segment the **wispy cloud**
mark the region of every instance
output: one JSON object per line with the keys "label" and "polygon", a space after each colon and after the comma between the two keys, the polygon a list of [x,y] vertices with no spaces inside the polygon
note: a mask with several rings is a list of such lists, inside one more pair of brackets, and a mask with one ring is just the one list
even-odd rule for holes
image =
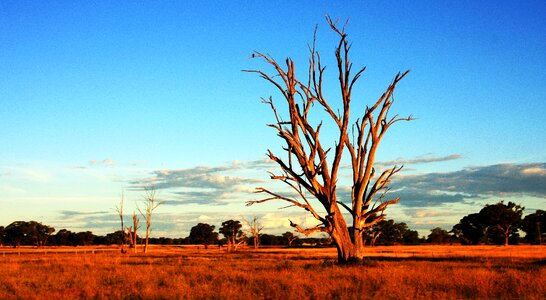
{"label": "wispy cloud", "polygon": [[26,192],[23,188],[17,187],[11,185],[5,184],[0,184],[0,191],[7,192],[5,193],[18,194],[24,193]]}
{"label": "wispy cloud", "polygon": [[408,164],[409,165],[422,164],[438,162],[442,162],[461,159],[463,157],[459,154],[453,154],[451,155],[438,157],[434,156],[427,156],[410,159],[399,158],[399,159],[388,161],[384,161],[376,162],[376,165],[381,166],[404,165]]}
{"label": "wispy cloud", "polygon": [[111,166],[115,165],[115,161],[109,158],[105,158],[107,159],[99,160],[90,160],[89,163],[90,166]]}
{"label": "wispy cloud", "polygon": [[5,177],[9,177],[21,180],[33,182],[39,182],[43,183],[51,181],[53,179],[52,170],[45,168],[40,167],[20,166],[9,166],[3,169],[5,170],[0,172],[0,176]]}
{"label": "wispy cloud", "polygon": [[453,215],[452,211],[434,209],[412,208],[407,208],[402,210],[404,214],[413,218],[439,218],[448,217]]}
{"label": "wispy cloud", "polygon": [[[429,154],[418,157],[410,159],[404,158],[399,158],[394,160],[384,161],[376,161],[373,167],[377,167],[381,169],[390,168],[395,165],[399,166],[401,165],[405,165],[404,170],[406,171],[415,169],[407,166],[422,164],[426,164],[439,162],[443,162],[461,159],[463,155],[457,154],[453,154],[445,156],[432,156]],[[343,165],[341,169],[347,170],[352,168],[351,165]]]}
{"label": "wispy cloud", "polygon": [[268,158],[262,158],[264,159],[250,161],[243,163],[241,163],[241,165],[248,169],[267,169],[277,167],[277,165],[275,162]]}
{"label": "wispy cloud", "polygon": [[86,211],[85,211],[65,210],[62,210],[59,212],[63,218],[70,218],[86,216],[99,215],[109,214],[113,212],[109,211],[90,211],[92,212]]}

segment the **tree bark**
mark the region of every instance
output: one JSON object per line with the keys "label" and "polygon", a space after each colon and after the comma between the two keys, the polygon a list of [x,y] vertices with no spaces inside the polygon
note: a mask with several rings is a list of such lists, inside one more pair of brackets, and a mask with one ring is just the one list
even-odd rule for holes
{"label": "tree bark", "polygon": [[351,237],[345,221],[339,209],[337,209],[337,214],[335,211],[333,217],[333,226],[331,236],[335,243],[338,254],[338,263],[345,264],[356,261],[362,258],[363,253],[361,249],[357,249],[355,244],[351,241]]}

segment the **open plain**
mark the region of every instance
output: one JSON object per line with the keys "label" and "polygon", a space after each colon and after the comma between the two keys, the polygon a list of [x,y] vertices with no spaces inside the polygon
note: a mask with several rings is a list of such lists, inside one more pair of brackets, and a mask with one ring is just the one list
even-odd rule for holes
{"label": "open plain", "polygon": [[204,299],[367,299],[375,298],[392,299],[546,299],[546,250],[544,246],[397,246],[368,248],[369,256],[361,264],[346,266],[336,265],[336,248],[263,248],[256,250],[246,248],[234,253],[226,253],[224,248],[210,247],[206,250],[201,246],[152,246],[150,254],[121,254],[117,247],[88,248],[84,247],[19,248],[0,248],[0,299],[66,299],[83,298],[106,299],[177,299],[181,298]]}

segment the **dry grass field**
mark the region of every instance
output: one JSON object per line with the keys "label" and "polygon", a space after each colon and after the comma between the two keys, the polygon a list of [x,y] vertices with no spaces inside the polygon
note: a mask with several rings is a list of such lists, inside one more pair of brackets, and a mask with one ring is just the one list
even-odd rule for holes
{"label": "dry grass field", "polygon": [[297,299],[516,299],[546,299],[546,247],[542,246],[402,246],[369,248],[369,257],[362,265],[340,266],[335,264],[336,253],[334,248],[310,249],[266,248],[255,251],[248,249],[229,254],[215,247],[205,250],[201,247],[168,247],[152,246],[150,254],[121,254],[116,248],[82,248],[16,249],[0,248],[0,299],[64,299],[85,298],[108,299]]}

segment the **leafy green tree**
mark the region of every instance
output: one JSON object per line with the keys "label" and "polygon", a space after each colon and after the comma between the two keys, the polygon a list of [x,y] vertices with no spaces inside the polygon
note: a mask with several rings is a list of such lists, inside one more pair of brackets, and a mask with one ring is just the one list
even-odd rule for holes
{"label": "leafy green tree", "polygon": [[402,243],[406,245],[416,245],[420,244],[421,240],[420,239],[417,231],[409,229],[406,224],[404,223],[401,223],[406,225],[406,226],[402,232]]}
{"label": "leafy green tree", "polygon": [[388,245],[401,244],[419,244],[419,239],[418,232],[413,230],[409,229],[406,223],[397,223],[392,219],[388,220],[383,220],[379,222],[375,225],[373,229],[375,235],[373,244],[377,243],[378,244]]}
{"label": "leafy green tree", "polygon": [[454,225],[452,231],[455,237],[459,239],[461,243],[466,245],[470,244],[475,245],[479,244],[484,239],[485,235],[485,229],[486,229],[479,213],[474,213],[466,216],[461,219],[458,224]]}
{"label": "leafy green tree", "polygon": [[519,237],[518,230],[521,224],[524,207],[523,207],[512,202],[506,204],[502,201],[492,205],[487,205],[478,213],[486,226],[486,234],[489,240],[497,244],[504,244],[506,247],[509,243],[509,239],[511,238],[516,241]]}
{"label": "leafy green tree", "polygon": [[51,235],[55,230],[54,228],[35,221],[31,221],[26,223],[28,235],[28,238],[33,241],[34,244],[39,247],[46,246],[48,240]]}
{"label": "leafy green tree", "polygon": [[172,245],[174,244],[174,240],[172,238],[166,237],[159,237],[161,238],[157,238],[157,242],[155,243],[162,245]]}
{"label": "leafy green tree", "polygon": [[502,201],[495,204],[487,205],[481,209],[479,213],[470,214],[462,218],[459,223],[454,226],[452,231],[456,237],[460,239],[463,244],[478,244],[481,242],[490,242],[502,245],[508,245],[509,241],[516,242],[519,237],[518,230],[521,226],[523,207],[512,202],[505,203]]}
{"label": "leafy green tree", "polygon": [[79,232],[77,233],[78,243],[77,242],[78,245],[87,246],[92,245],[94,240],[97,237],[90,231],[86,231],[84,232]]}
{"label": "leafy green tree", "polygon": [[218,239],[218,233],[214,232],[215,226],[204,223],[198,223],[197,225],[191,228],[189,238],[193,244],[203,244],[207,250],[208,245],[215,243]]}
{"label": "leafy green tree", "polygon": [[6,243],[11,245],[15,248],[23,244],[27,241],[28,237],[27,222],[23,221],[15,221],[8,225],[4,230],[4,239]]}
{"label": "leafy green tree", "polygon": [[523,219],[522,224],[522,229],[526,234],[525,238],[529,243],[536,244],[541,244],[546,242],[546,211],[542,210],[537,210],[536,212],[528,215]]}
{"label": "leafy green tree", "polygon": [[448,231],[445,230],[439,227],[435,227],[437,228],[431,229],[431,233],[428,236],[426,241],[429,243],[436,244],[446,244],[450,242],[451,240],[451,236]]}
{"label": "leafy green tree", "polygon": [[263,245],[269,246],[276,245],[280,245],[282,242],[282,237],[269,234],[262,234],[259,236],[260,240],[260,244]]}
{"label": "leafy green tree", "polygon": [[126,232],[124,231],[119,230],[112,233],[107,234],[105,237],[104,242],[109,245],[118,244],[120,244],[124,242],[127,237]]}
{"label": "leafy green tree", "polygon": [[35,221],[15,221],[7,226],[4,230],[4,242],[8,243],[15,247],[22,245],[35,245],[40,247],[46,245],[48,240],[51,235],[55,230],[54,228]]}
{"label": "leafy green tree", "polygon": [[66,229],[60,229],[53,237],[54,240],[56,245],[61,246],[76,246],[78,242],[78,239],[77,234]]}
{"label": "leafy green tree", "polygon": [[219,230],[219,233],[223,234],[227,241],[228,248],[228,252],[231,252],[235,247],[238,241],[243,235],[243,233],[241,229],[243,225],[239,222],[241,221],[233,220],[229,220],[222,222],[221,226]]}
{"label": "leafy green tree", "polygon": [[299,237],[293,234],[292,232],[288,231],[282,234],[282,238],[283,244],[289,247],[290,247],[294,244],[298,244],[302,242],[299,241]]}

